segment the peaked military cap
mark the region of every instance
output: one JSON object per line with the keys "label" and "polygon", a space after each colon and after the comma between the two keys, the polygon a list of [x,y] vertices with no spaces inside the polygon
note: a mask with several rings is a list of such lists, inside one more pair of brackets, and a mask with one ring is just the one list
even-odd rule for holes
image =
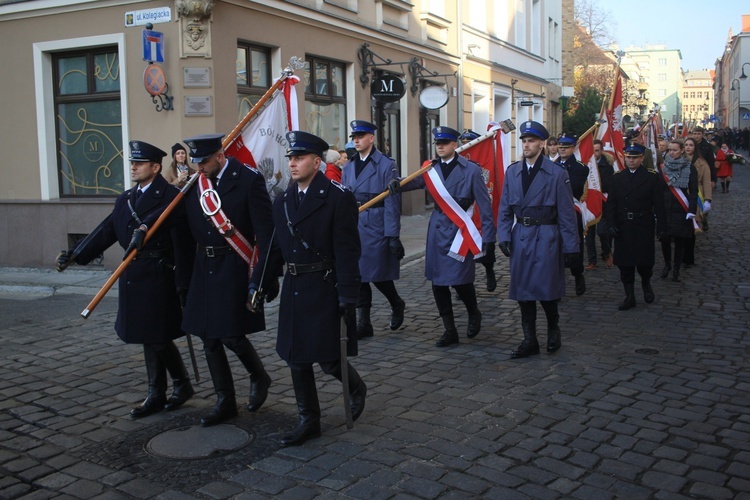
{"label": "peaked military cap", "polygon": [[317,155],[324,159],[325,152],[330,148],[326,141],[319,137],[310,133],[301,131],[291,131],[286,134],[286,138],[288,142],[286,157],[298,156],[312,153]]}
{"label": "peaked military cap", "polygon": [[216,152],[222,149],[222,140],[224,134],[213,133],[215,134],[204,134],[184,139],[184,141],[190,149],[189,155],[192,163],[200,163]]}
{"label": "peaked military cap", "polygon": [[439,140],[458,141],[459,135],[460,135],[458,131],[452,128],[443,126],[439,126],[434,128],[433,128],[432,132],[435,140]]}
{"label": "peaked military cap", "polygon": [[365,134],[367,133],[374,134],[377,128],[374,124],[363,120],[353,120],[350,124],[352,130],[351,132],[351,136],[358,134]]}
{"label": "peaked military cap", "polygon": [[575,146],[577,143],[577,137],[572,134],[563,133],[557,138],[559,146]]}
{"label": "peaked military cap", "polygon": [[459,137],[459,141],[460,140],[464,142],[469,142],[472,140],[479,138],[480,135],[476,132],[470,129],[466,129]]}
{"label": "peaked military cap", "polygon": [[624,149],[624,155],[632,157],[643,156],[646,150],[645,146],[636,143],[632,143]]}
{"label": "peaked military cap", "polygon": [[546,141],[549,137],[549,133],[545,127],[541,123],[534,121],[526,121],[521,124],[520,129],[520,138],[523,139],[524,137],[533,136]]}
{"label": "peaked military cap", "polygon": [[152,145],[142,141],[129,141],[130,153],[129,161],[136,162],[141,162],[150,161],[160,163],[162,162],[162,158],[166,156],[167,153]]}

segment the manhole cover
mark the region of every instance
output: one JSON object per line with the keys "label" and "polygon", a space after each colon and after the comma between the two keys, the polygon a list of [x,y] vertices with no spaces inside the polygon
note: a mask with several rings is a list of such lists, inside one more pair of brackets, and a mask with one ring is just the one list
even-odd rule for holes
{"label": "manhole cover", "polygon": [[251,432],[232,425],[224,424],[210,427],[188,426],[168,430],[157,435],[146,443],[145,448],[148,453],[159,457],[177,459],[199,459],[224,455],[239,449],[251,443],[255,437]]}
{"label": "manhole cover", "polygon": [[655,349],[647,348],[643,348],[639,349],[636,349],[635,352],[639,354],[650,355],[655,355],[659,353],[659,351]]}

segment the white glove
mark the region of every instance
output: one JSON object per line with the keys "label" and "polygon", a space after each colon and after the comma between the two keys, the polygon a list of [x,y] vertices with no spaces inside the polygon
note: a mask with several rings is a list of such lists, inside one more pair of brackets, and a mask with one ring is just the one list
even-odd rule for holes
{"label": "white glove", "polygon": [[708,212],[709,212],[711,208],[711,204],[710,200],[707,200],[703,202],[703,211],[707,213]]}
{"label": "white glove", "polygon": [[695,214],[691,213],[687,213],[686,216],[686,220],[694,219],[695,218]]}

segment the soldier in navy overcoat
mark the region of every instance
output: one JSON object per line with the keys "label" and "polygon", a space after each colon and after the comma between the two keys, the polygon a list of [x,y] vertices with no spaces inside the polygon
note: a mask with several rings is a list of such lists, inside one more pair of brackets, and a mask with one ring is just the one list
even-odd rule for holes
{"label": "soldier in navy overcoat", "polygon": [[505,175],[498,222],[498,237],[501,251],[510,258],[510,277],[509,298],[518,301],[521,310],[524,341],[510,354],[514,358],[520,358],[539,353],[539,345],[536,336],[536,300],[540,301],[546,314],[548,330],[547,352],[555,352],[561,345],[559,324],[558,302],[565,294],[565,264],[577,258],[580,251],[577,223],[569,177],[565,170],[542,154],[543,143],[550,135],[541,123],[530,121],[523,123],[520,128],[524,159],[509,165]]}
{"label": "soldier in navy overcoat", "polygon": [[[458,342],[458,334],[456,329],[449,286],[453,287],[466,306],[469,316],[467,336],[473,339],[481,329],[481,313],[478,308],[474,284],[475,274],[475,259],[494,259],[494,251],[496,231],[489,194],[478,165],[455,153],[459,134],[455,129],[440,126],[433,129],[438,158],[432,161],[433,168],[449,195],[463,211],[479,209],[481,222],[481,251],[474,255],[470,252],[464,256],[455,255],[451,249],[459,228],[443,210],[437,200],[428,225],[425,260],[425,277],[432,282],[433,293],[439,313],[445,326],[445,332],[436,342],[437,347],[444,347]],[[425,174],[402,186],[403,191],[426,187]]]}
{"label": "soldier in navy overcoat", "polygon": [[[320,434],[320,409],[312,364],[318,362],[323,372],[342,380],[341,339],[341,315],[345,317],[347,325],[347,356],[357,355],[357,345],[355,309],[360,289],[360,238],[357,226],[358,212],[354,195],[340,184],[329,180],[319,169],[328,144],[315,135],[299,131],[287,133],[289,165],[292,182],[286,192],[275,198],[273,209],[276,242],[270,255],[268,269],[273,270],[286,262],[279,312],[277,353],[290,367],[299,416],[299,425],[281,440],[283,446],[297,445]],[[363,411],[367,387],[356,371],[348,361],[346,365],[350,389],[352,418],[356,420]],[[260,274],[257,270],[253,276],[253,288],[261,289],[267,285],[260,281]]]}
{"label": "soldier in navy overcoat", "polygon": [[[218,230],[205,213],[213,211],[200,196],[201,178],[186,197],[185,202],[190,229],[196,244],[195,262],[184,314],[183,327],[185,331],[202,338],[207,362],[217,396],[217,402],[212,411],[201,419],[201,425],[207,426],[219,423],[237,414],[234,383],[224,347],[228,348],[236,354],[250,375],[250,390],[248,411],[257,411],[265,401],[271,381],[256,351],[245,335],[265,329],[263,310],[252,314],[246,307],[249,279],[249,266]],[[256,170],[224,155],[220,134],[206,134],[184,140],[190,149],[191,162],[197,165],[199,173],[211,181],[218,197],[221,209],[233,228],[247,240],[261,258],[257,265],[263,267],[263,257],[267,252],[272,239],[271,204],[263,176]]]}
{"label": "soldier in navy overcoat", "polygon": [[[559,156],[558,163],[564,167],[568,173],[570,180],[570,185],[574,198],[579,201],[584,201],[588,187],[588,183],[589,167],[578,161],[574,154],[574,149],[577,143],[577,137],[563,133],[558,139],[558,146]],[[584,232],[582,214],[576,210],[576,216],[578,223],[578,228],[579,246],[581,250],[578,257],[568,266],[575,280],[575,293],[579,296],[585,293],[586,287],[584,275],[583,251],[584,239]]]}
{"label": "soldier in navy overcoat", "polygon": [[[184,208],[179,204],[161,228],[144,244],[145,234],[180,191],[164,179],[160,173],[162,159],[167,153],[143,141],[130,141],[131,180],[138,185],[124,192],[116,199],[113,211],[102,223],[91,240],[77,255],[75,262],[84,266],[116,242],[126,250],[126,256],[132,248],[138,248],[138,254],[119,278],[118,312],[115,327],[117,334],[124,342],[143,345],[149,388],[145,401],[130,412],[134,418],[144,417],[164,409],[171,410],[180,406],[192,396],[194,392],[182,358],[173,340],[184,335],[180,327],[182,317],[178,289],[187,290],[191,254],[184,252],[186,231]],[[70,251],[62,254],[58,259],[58,270],[64,270],[72,256]],[[167,400],[167,370],[172,377],[174,385],[172,395]]]}
{"label": "soldier in navy overcoat", "polygon": [[[401,195],[390,196],[360,213],[358,225],[362,247],[362,252],[359,264],[362,282],[359,298],[357,331],[360,339],[374,335],[370,317],[372,303],[371,283],[384,294],[391,307],[390,330],[396,330],[403,324],[405,303],[399,295],[393,282],[401,277],[399,261],[404,257],[404,249],[400,239]],[[380,152],[374,145],[376,125],[362,120],[353,120],[351,124],[351,137],[357,153],[351,157],[343,168],[342,177],[342,184],[354,193],[358,205],[362,205],[386,190],[389,182],[398,177],[398,168],[394,160]]]}

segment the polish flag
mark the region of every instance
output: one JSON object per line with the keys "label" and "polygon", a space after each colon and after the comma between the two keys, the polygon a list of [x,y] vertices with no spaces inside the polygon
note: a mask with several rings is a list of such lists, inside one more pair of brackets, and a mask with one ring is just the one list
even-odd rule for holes
{"label": "polish flag", "polygon": [[587,188],[581,201],[573,200],[577,210],[582,214],[583,230],[596,223],[601,219],[603,207],[603,195],[601,189],[601,182],[596,159],[593,152],[593,134],[588,133],[578,142],[574,154],[579,161],[589,167],[589,173],[587,181]]}

